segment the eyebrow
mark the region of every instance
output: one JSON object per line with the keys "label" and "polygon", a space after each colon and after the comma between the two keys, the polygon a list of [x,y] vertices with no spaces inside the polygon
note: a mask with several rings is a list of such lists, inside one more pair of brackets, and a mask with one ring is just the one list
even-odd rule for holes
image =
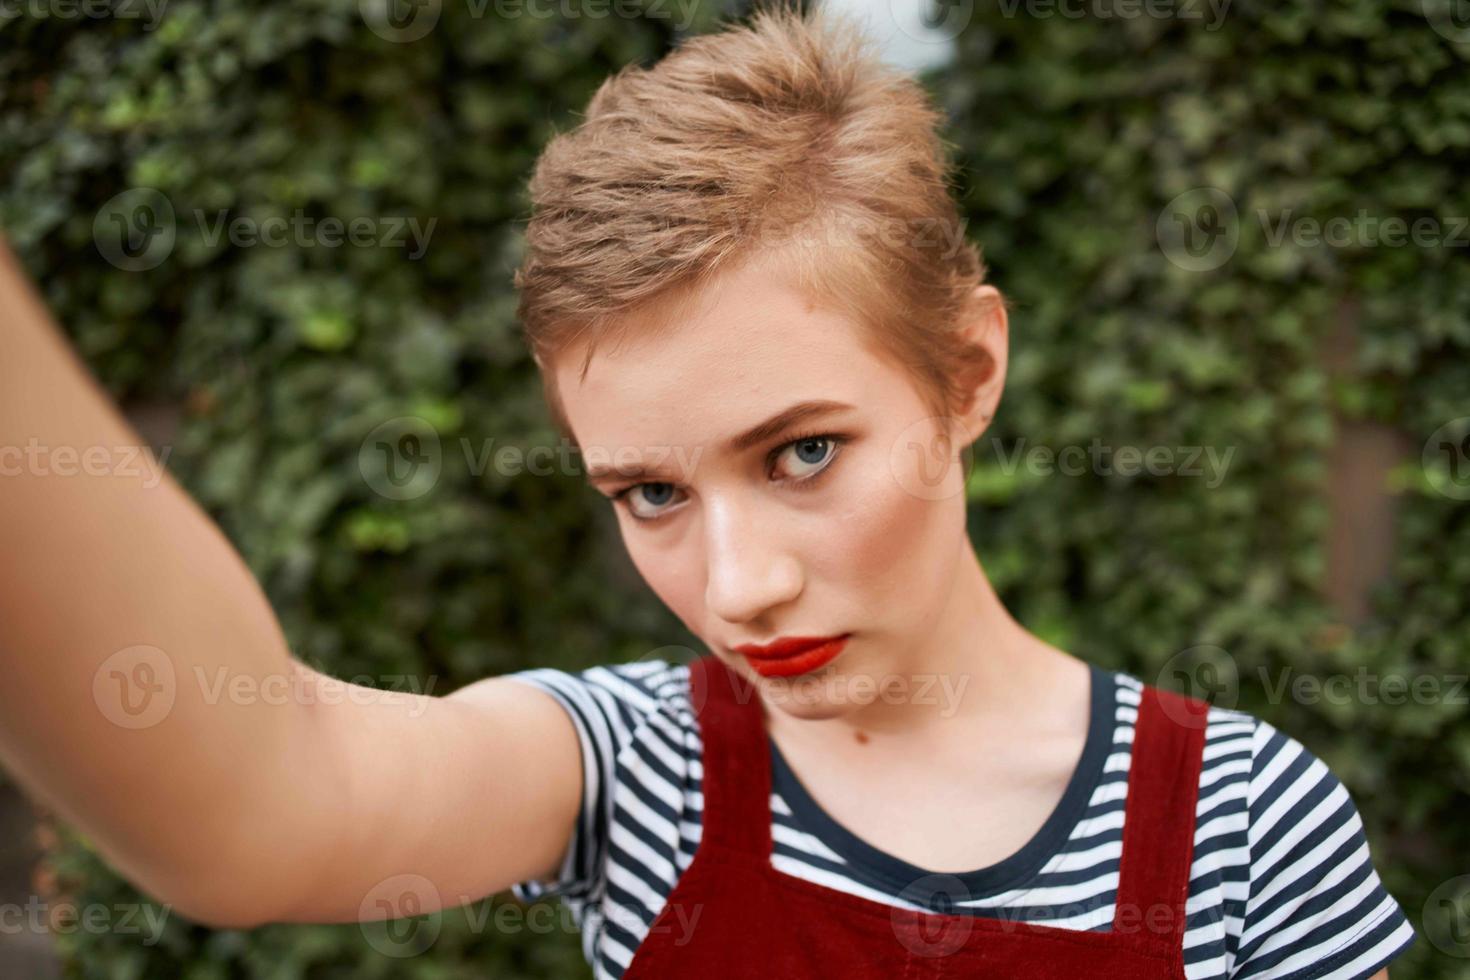
{"label": "eyebrow", "polygon": [[[743,452],[778,435],[802,421],[842,411],[852,410],[856,407],[844,402],[825,399],[814,399],[794,404],[727,441],[724,447],[731,453]],[[641,465],[615,466],[588,466],[587,480],[594,484],[615,479],[634,481],[647,480],[661,476],[656,470]]]}

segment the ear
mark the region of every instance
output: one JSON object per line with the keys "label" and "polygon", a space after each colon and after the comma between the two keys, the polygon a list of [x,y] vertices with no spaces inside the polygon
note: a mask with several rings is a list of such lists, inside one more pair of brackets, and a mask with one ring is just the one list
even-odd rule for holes
{"label": "ear", "polygon": [[986,353],[985,362],[967,382],[970,392],[969,401],[957,416],[963,424],[963,436],[966,446],[979,438],[988,427],[997,410],[1004,386],[1008,356],[1008,317],[1003,296],[993,285],[979,285],[973,292],[960,330],[971,344]]}

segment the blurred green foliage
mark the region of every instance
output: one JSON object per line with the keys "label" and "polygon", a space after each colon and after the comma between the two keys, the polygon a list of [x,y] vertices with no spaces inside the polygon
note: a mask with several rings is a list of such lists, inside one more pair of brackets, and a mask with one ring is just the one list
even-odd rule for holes
{"label": "blurred green foliage", "polygon": [[[1358,670],[1449,678],[1470,669],[1470,519],[1464,502],[1434,491],[1416,450],[1442,424],[1470,414],[1470,248],[1274,245],[1257,213],[1451,220],[1470,212],[1470,48],[1432,29],[1415,3],[1369,0],[1332,11],[1294,0],[1230,5],[1224,19],[1027,16],[1025,5],[974,5],[953,65],[930,80],[952,116],[970,228],[1014,306],[1007,395],[970,476],[972,537],[1008,605],[1032,630],[1092,660],[1178,687],[1182,652],[1205,645],[1225,652],[1237,703],[1302,740],[1346,781],[1368,824],[1377,866],[1422,933],[1427,896],[1445,878],[1470,871],[1470,731],[1465,704],[1313,703],[1270,697],[1259,671],[1325,676]],[[538,150],[617,66],[654,60],[680,33],[679,6],[649,2],[645,18],[501,16],[485,5],[429,2],[440,19],[422,38],[377,16],[374,1],[316,0],[291,5],[170,3],[157,18],[25,18],[0,26],[0,223],[93,371],[124,404],[172,403],[183,410],[168,466],[226,531],[265,587],[298,657],[338,676],[445,692],[480,677],[538,664],[571,669],[694,641],[637,581],[605,512],[573,476],[506,476],[461,452],[555,443],[512,312],[525,179]],[[354,925],[212,932],[171,916],[160,944],[82,931],[61,937],[73,977],[543,977],[586,974],[574,935],[473,927],[502,897],[443,914],[431,953],[401,960],[376,952]],[[1334,414],[1393,425],[1417,448],[1391,488],[1399,496],[1398,557],[1368,624],[1347,629],[1321,599]],[[428,246],[235,245],[210,233],[218,216],[432,219]],[[376,426],[408,415],[430,420],[443,440],[443,469],[432,493],[394,501],[365,482],[358,455]],[[1231,451],[1219,479],[1175,473],[1047,473],[1008,462],[1036,447],[1090,446]],[[1159,219],[1181,193],[1218,187],[1237,208],[1238,246],[1218,269],[1182,269],[1161,247]],[[117,267],[98,246],[112,199],[149,187],[172,206],[176,239],[163,261],[139,272]],[[138,895],[68,832],[50,864],[73,899],[111,905]],[[1321,351],[1346,317],[1362,338],[1347,381],[1328,375]],[[1395,972],[1429,979],[1465,974],[1422,941]],[[690,30],[705,29],[719,11],[700,4]]]}
{"label": "blurred green foliage", "polygon": [[[79,350],[112,394],[126,405],[177,404],[184,412],[167,465],[221,526],[265,587],[297,657],[338,677],[441,694],[479,678],[539,664],[567,668],[639,656],[685,632],[636,579],[603,502],[574,476],[508,476],[480,458],[484,451],[556,441],[515,318],[511,283],[529,203],[523,187],[537,153],[556,127],[566,128],[605,75],[629,62],[650,62],[669,47],[682,24],[672,3],[652,3],[647,18],[498,16],[494,5],[443,2],[435,29],[417,40],[389,41],[355,0],[276,4],[170,2],[153,30],[143,18],[26,18],[0,26],[0,224]],[[269,927],[248,934],[214,933],[171,915],[163,944],[145,948],[134,935],[62,935],[75,977],[564,977],[585,971],[575,935],[474,929],[459,911],[447,913],[431,955],[396,959],[374,952],[357,927]],[[412,217],[432,230],[427,248],[312,244],[233,246],[227,236],[210,243],[221,210],[230,218]],[[430,419],[442,436],[443,468],[433,492],[398,501],[373,492],[359,468],[359,448],[377,425],[405,415]],[[176,240],[163,262],[136,272],[114,266],[94,238],[94,222],[114,196],[140,187],[158,191],[173,209]],[[54,860],[62,885],[80,901],[110,906],[138,896],[78,841],[70,838]]]}
{"label": "blurred green foliage", "polygon": [[[1211,687],[1305,743],[1345,782],[1363,814],[1378,868],[1422,938],[1393,968],[1396,977],[1470,977],[1470,966],[1424,942],[1425,927],[1446,936],[1452,911],[1429,897],[1438,884],[1470,872],[1470,690],[1453,686],[1470,668],[1470,501],[1436,491],[1420,455],[1433,432],[1470,412],[1470,50],[1435,29],[1418,4],[1373,0],[1341,6],[1237,0],[1217,22],[1206,4],[1169,5],[1193,18],[1005,16],[1016,4],[976,4],[952,65],[932,81],[951,115],[971,236],[983,245],[994,282],[1013,300],[1010,371],[995,429],[976,446],[971,533],[1009,608],[1056,644],[1156,683],[1200,693]],[[1353,629],[1339,622],[1319,591],[1327,567],[1329,456],[1339,418],[1379,423],[1401,433],[1408,457],[1389,477],[1398,512],[1396,561],[1373,595],[1373,616]],[[1075,476],[1012,465],[1017,450],[1090,445],[1205,448],[1230,464],[1196,476],[1088,468]],[[1217,188],[1234,208],[1236,243],[1193,270],[1179,265],[1172,201],[1199,188]],[[1442,245],[1394,244],[1369,222],[1333,244],[1313,244],[1309,223],[1360,216],[1434,220]],[[1369,697],[1275,697],[1283,678],[1360,677]],[[1440,696],[1394,705],[1379,680],[1393,675],[1439,681]],[[1343,354],[1344,323],[1359,337],[1340,376],[1326,366]]]}

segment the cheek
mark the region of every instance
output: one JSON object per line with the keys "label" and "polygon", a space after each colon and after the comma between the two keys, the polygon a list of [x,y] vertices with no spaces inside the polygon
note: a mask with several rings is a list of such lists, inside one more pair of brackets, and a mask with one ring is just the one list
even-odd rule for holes
{"label": "cheek", "polygon": [[908,492],[886,473],[881,471],[852,493],[852,503],[840,518],[829,523],[826,544],[812,552],[823,566],[818,574],[829,580],[845,582],[862,594],[862,601],[898,601],[906,607],[923,604],[921,596],[950,580],[958,540],[964,536],[964,501],[954,498],[931,500]]}
{"label": "cheek", "polygon": [[660,537],[642,533],[636,528],[629,530],[625,523],[633,519],[619,516],[624,548],[643,580],[665,606],[679,618],[684,625],[697,635],[702,616],[704,571],[696,565],[699,554],[687,541],[664,548],[653,545]]}

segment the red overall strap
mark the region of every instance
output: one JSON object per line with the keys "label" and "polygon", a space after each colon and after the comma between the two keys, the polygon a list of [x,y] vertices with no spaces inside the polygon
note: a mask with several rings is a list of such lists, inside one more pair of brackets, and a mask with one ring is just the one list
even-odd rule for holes
{"label": "red overall strap", "polygon": [[[1208,703],[1144,684],[1137,716],[1125,802],[1122,857],[1113,931],[1123,933],[1145,932],[1177,952],[1182,950],[1190,869],[1192,864],[1196,806]],[[703,839],[769,863],[772,847],[769,801],[771,791],[768,738],[764,726],[764,709],[753,683],[735,673],[714,655],[706,655],[691,663],[691,690],[703,740]]]}
{"label": "red overall strap", "polygon": [[1126,794],[1120,880],[1113,929],[1120,932],[1146,931],[1170,940],[1173,948],[1181,948],[1186,924],[1186,908],[1196,820],[1196,806],[1208,707],[1207,702],[1144,684],[1136,722]]}
{"label": "red overall strap", "polygon": [[702,839],[757,857],[762,861],[769,861],[772,848],[769,801],[771,783],[768,746],[763,719],[763,707],[753,683],[738,675],[710,653],[691,663],[691,693],[697,712],[703,746],[703,794]]}

